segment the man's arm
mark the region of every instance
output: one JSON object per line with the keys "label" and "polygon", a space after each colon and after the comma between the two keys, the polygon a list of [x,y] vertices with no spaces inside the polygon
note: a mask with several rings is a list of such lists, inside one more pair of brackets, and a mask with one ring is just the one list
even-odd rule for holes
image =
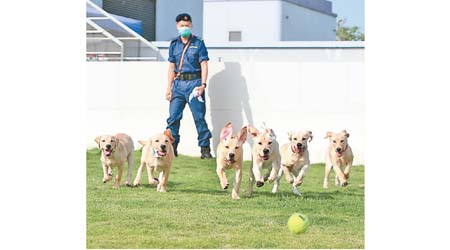
{"label": "man's arm", "polygon": [[175,70],[175,63],[171,63],[169,64],[168,75],[168,84],[166,94],[166,100],[171,101],[172,95],[172,87],[175,75],[174,68]]}
{"label": "man's arm", "polygon": [[[205,60],[201,62],[201,83],[206,83],[208,74],[208,61]],[[205,87],[203,84],[200,88],[199,86],[199,94],[200,96],[203,92],[205,88]]]}

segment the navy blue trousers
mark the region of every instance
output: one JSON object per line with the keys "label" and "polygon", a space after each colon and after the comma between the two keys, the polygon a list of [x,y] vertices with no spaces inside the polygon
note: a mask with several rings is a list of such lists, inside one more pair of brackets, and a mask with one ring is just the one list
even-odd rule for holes
{"label": "navy blue trousers", "polygon": [[183,81],[178,79],[174,81],[172,89],[172,99],[170,103],[169,112],[170,116],[167,120],[167,128],[171,130],[172,135],[175,140],[174,144],[178,144],[180,140],[179,130],[184,108],[188,104],[193,116],[198,136],[198,146],[203,147],[210,146],[210,139],[212,136],[205,119],[206,107],[205,92],[203,92],[202,97],[204,102],[200,102],[197,98],[193,98],[189,103],[189,96],[195,87],[201,86],[201,79],[198,79],[190,81]]}

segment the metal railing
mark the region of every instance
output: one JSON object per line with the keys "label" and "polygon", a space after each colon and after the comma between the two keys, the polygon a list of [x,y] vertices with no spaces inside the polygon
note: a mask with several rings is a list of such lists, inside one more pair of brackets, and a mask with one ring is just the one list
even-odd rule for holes
{"label": "metal railing", "polygon": [[87,0],[86,4],[86,8],[91,10],[86,17],[86,36],[87,48],[86,55],[88,61],[154,61],[158,59],[159,49],[151,43],[114,17],[91,1]]}

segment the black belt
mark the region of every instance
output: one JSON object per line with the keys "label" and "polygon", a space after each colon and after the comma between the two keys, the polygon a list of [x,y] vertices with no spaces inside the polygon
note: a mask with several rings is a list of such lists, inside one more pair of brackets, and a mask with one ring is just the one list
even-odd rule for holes
{"label": "black belt", "polygon": [[194,73],[181,73],[176,79],[182,80],[184,81],[200,79],[201,77],[201,72],[198,72]]}

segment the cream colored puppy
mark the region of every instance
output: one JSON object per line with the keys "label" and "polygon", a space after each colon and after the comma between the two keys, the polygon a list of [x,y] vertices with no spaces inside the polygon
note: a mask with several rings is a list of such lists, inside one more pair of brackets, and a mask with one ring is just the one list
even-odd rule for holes
{"label": "cream colored puppy", "polygon": [[247,134],[247,127],[243,127],[240,131],[238,135],[234,135],[232,125],[229,121],[221,131],[220,136],[220,143],[218,144],[217,151],[216,162],[217,164],[216,171],[219,178],[221,187],[225,190],[227,189],[229,185],[225,172],[226,169],[230,169],[234,168],[235,170],[234,186],[232,192],[232,199],[240,199],[239,195],[239,191],[242,177],[243,157],[243,150],[242,145],[246,142]]}
{"label": "cream colored puppy", "polygon": [[[336,175],[335,180],[335,185],[338,186],[340,185],[344,187],[348,185],[348,180],[350,173],[354,156],[350,147],[347,140],[350,135],[345,129],[339,133],[327,132],[326,137],[324,138],[329,138],[330,144],[326,152],[326,158],[325,175],[323,187],[326,189],[328,188],[328,179],[331,169],[334,169]],[[342,170],[343,166],[345,168]]]}
{"label": "cream colored puppy", "polygon": [[97,142],[99,148],[102,152],[101,156],[101,160],[103,169],[103,183],[105,183],[112,179],[112,169],[117,166],[118,170],[118,173],[113,184],[113,188],[118,188],[122,177],[123,167],[126,161],[128,165],[127,180],[125,185],[130,186],[131,180],[131,171],[133,166],[134,160],[134,147],[133,142],[131,137],[122,133],[120,133],[114,136],[110,135],[104,135],[96,137],[95,141]]}
{"label": "cream colored puppy", "polygon": [[[143,146],[141,160],[140,166],[139,166],[136,177],[133,183],[134,186],[139,186],[141,182],[142,173],[145,165],[146,166],[148,175],[148,181],[150,185],[157,185],[157,192],[167,192],[167,185],[169,176],[171,169],[174,156],[174,151],[172,145],[174,139],[169,129],[168,129],[162,133],[154,135],[146,141],[138,141]],[[159,179],[154,177],[154,171],[160,172]]]}
{"label": "cream colored puppy", "polygon": [[[275,181],[274,185],[272,189],[272,193],[276,193],[278,189],[280,180],[279,176],[281,161],[281,157],[278,143],[275,134],[272,129],[265,127],[261,132],[257,129],[249,125],[248,131],[254,142],[252,149],[252,164],[250,168],[248,194],[251,196],[253,192],[253,186],[256,180],[256,187],[262,187],[267,180],[271,183]],[[263,177],[262,173],[264,168],[267,168],[267,172]]]}
{"label": "cream colored puppy", "polygon": [[281,160],[282,170],[280,177],[284,173],[287,182],[293,185],[293,192],[297,195],[301,195],[299,192],[297,187],[301,185],[303,182],[307,172],[310,166],[309,154],[308,149],[308,138],[310,142],[313,138],[312,131],[306,131],[304,132],[289,132],[288,135],[289,143],[283,145],[280,150],[281,154]]}

